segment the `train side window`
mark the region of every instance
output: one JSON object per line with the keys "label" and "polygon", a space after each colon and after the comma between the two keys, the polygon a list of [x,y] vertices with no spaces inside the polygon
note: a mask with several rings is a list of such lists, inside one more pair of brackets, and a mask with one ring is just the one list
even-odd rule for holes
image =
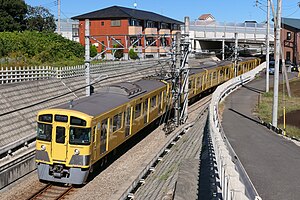
{"label": "train side window", "polygon": [[107,118],[103,120],[102,119],[101,126],[100,142],[100,154],[104,153],[106,150],[106,146],[107,132],[108,124],[108,120]]}
{"label": "train side window", "polygon": [[152,98],[151,96],[151,108],[155,108],[157,104],[156,103],[157,96],[153,96]]}
{"label": "train side window", "polygon": [[107,133],[108,123],[108,118],[107,118],[103,120],[102,119],[101,126],[101,137],[100,135],[101,140],[105,138],[102,138],[105,136],[106,138]]}
{"label": "train side window", "polygon": [[226,75],[230,74],[229,73],[229,69],[227,67],[226,69],[225,72],[226,70]]}
{"label": "train side window", "polygon": [[213,72],[213,79],[216,79],[217,75],[217,72]]}
{"label": "train side window", "polygon": [[122,113],[118,113],[120,114],[115,115],[112,120],[112,127],[111,125],[112,129],[112,132],[114,132],[120,129],[122,124]]}
{"label": "train side window", "polygon": [[162,97],[161,99],[162,95],[162,93],[161,91],[158,97],[158,112],[161,113],[162,111],[162,101],[161,103]]}
{"label": "train side window", "polygon": [[141,107],[142,104],[140,103],[136,105],[135,108],[135,119],[139,117],[140,115],[141,117],[141,109],[142,105]]}
{"label": "train side window", "polygon": [[197,80],[197,86],[201,86],[201,77],[198,77]]}
{"label": "train side window", "polygon": [[94,142],[96,141],[96,126],[94,126],[92,130],[93,143]]}
{"label": "train side window", "polygon": [[192,89],[192,79],[190,79],[188,83],[188,89]]}

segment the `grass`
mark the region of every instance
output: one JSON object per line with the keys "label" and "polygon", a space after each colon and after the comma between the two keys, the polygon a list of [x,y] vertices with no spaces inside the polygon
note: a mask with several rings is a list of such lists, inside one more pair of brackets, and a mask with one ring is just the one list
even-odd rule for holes
{"label": "grass", "polygon": [[175,169],[177,168],[178,164],[179,163],[173,163],[167,170],[164,174],[163,174],[158,178],[162,181],[165,181],[169,178],[171,174],[174,170]]}
{"label": "grass", "polygon": [[[285,105],[286,111],[286,115],[288,118],[288,113],[292,111],[299,110],[300,110],[300,94],[299,90],[300,86],[300,80],[299,78],[290,82],[291,89],[292,93],[292,97],[290,99],[287,95],[283,95],[283,87],[281,84],[279,87],[278,110],[278,119],[282,117],[283,115],[283,108]],[[273,91],[270,92],[262,94],[261,99],[254,112],[264,121],[269,123],[272,121],[272,117],[273,95]],[[287,135],[291,137],[295,137],[300,139],[300,128],[295,126],[287,125],[286,127],[286,131]],[[282,123],[278,123],[278,127],[283,129],[283,125]]]}

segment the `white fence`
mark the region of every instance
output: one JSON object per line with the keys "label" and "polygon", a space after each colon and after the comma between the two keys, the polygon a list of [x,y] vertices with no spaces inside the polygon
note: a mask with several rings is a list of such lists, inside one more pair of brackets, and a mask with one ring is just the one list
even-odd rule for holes
{"label": "white fence", "polygon": [[[13,83],[15,82],[28,81],[43,79],[56,78],[61,79],[74,77],[81,76],[85,76],[85,65],[79,65],[75,66],[56,67],[46,66],[22,67],[0,67],[0,84]],[[106,62],[99,64],[90,64],[90,70],[91,74],[98,74],[104,71],[119,69],[122,67],[127,66],[127,67],[141,63],[153,62],[153,63],[158,61],[155,59],[150,60],[136,61],[122,61]]]}
{"label": "white fence", "polygon": [[255,199],[261,199],[258,194],[238,158],[234,164],[232,161],[232,156],[237,156],[228,141],[224,139],[224,133],[222,128],[221,123],[218,117],[218,104],[228,95],[236,89],[255,78],[255,75],[265,68],[265,62],[256,68],[242,75],[228,81],[217,88],[213,94],[209,110],[209,121],[210,127],[209,127],[215,154],[220,181],[220,185],[222,190],[222,196],[224,200]]}

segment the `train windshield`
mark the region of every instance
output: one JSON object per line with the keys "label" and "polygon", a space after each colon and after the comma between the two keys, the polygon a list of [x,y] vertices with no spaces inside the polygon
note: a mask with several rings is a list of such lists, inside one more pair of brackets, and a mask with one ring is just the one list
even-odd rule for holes
{"label": "train windshield", "polygon": [[80,145],[86,145],[90,144],[91,136],[91,129],[89,128],[83,128],[75,127],[71,127],[70,130],[70,139],[69,143],[71,144]]}
{"label": "train windshield", "polygon": [[37,130],[37,139],[40,140],[47,141],[51,141],[52,131],[52,125],[50,124],[38,123]]}

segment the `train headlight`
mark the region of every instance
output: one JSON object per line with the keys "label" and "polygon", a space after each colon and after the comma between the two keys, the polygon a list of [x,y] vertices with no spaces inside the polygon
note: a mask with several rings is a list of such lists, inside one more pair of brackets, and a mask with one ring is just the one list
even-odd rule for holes
{"label": "train headlight", "polygon": [[46,146],[45,145],[41,145],[41,150],[44,151],[46,150]]}
{"label": "train headlight", "polygon": [[77,149],[75,149],[74,152],[75,155],[79,155],[80,153],[81,152]]}

